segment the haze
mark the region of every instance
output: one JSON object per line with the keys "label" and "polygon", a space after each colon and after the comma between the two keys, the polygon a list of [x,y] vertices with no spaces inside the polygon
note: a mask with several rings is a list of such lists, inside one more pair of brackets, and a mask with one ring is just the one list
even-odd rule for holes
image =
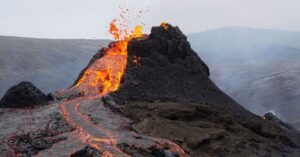
{"label": "haze", "polygon": [[[300,4],[300,0],[204,0],[111,0],[91,0],[87,1],[77,0],[28,0],[24,1],[16,0],[0,0],[0,35],[33,37],[44,38],[109,38],[107,31],[107,26],[111,20],[119,15],[120,11],[118,5],[125,3],[128,8],[150,10],[149,12],[143,14],[142,21],[146,23],[146,31],[149,31],[150,27],[158,24],[164,21],[180,26],[185,33],[193,33],[226,26],[242,26],[258,28],[294,30],[300,31],[300,23],[299,19],[300,15],[299,8]],[[133,15],[130,20],[135,23],[137,18]]]}

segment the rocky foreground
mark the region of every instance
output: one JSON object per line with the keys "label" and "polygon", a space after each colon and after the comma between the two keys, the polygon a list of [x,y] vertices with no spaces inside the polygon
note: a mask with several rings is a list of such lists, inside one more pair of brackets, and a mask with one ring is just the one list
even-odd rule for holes
{"label": "rocky foreground", "polygon": [[[107,155],[107,150],[111,150],[112,145],[121,154],[140,157],[145,156],[179,156],[208,157],[229,156],[227,157],[252,156],[298,157],[300,153],[300,133],[288,124],[283,122],[270,113],[262,117],[253,114],[246,110],[220,90],[214,84],[209,78],[209,70],[206,65],[191,48],[189,42],[179,29],[168,24],[167,27],[153,27],[151,34],[147,37],[130,41],[128,48],[128,64],[120,87],[117,91],[106,96],[89,100],[83,99],[87,96],[81,93],[62,94],[56,93],[51,95],[55,100],[45,106],[28,109],[1,109],[0,118],[0,156],[47,156],[98,157]],[[106,132],[97,131],[97,126],[113,134],[114,144],[101,143],[103,151],[99,151],[91,142],[83,143],[78,136],[79,128],[86,129],[91,135],[108,136]],[[98,59],[101,59],[103,51],[99,51],[84,70],[79,77]],[[64,119],[65,113],[59,108],[64,106],[77,125],[71,124],[69,119]],[[77,111],[85,115],[86,119],[76,118]],[[177,144],[184,152],[172,149],[177,148]],[[78,110],[72,111],[72,106],[77,106]]]}

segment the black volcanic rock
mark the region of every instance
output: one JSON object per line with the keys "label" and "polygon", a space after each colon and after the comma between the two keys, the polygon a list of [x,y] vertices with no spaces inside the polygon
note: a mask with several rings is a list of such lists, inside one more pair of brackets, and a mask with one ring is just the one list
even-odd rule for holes
{"label": "black volcanic rock", "polygon": [[[153,27],[149,36],[145,38],[134,39],[129,42],[128,49],[128,61],[122,84],[121,85],[117,92],[110,94],[119,105],[129,101],[164,102],[176,102],[199,103],[208,104],[227,112],[232,112],[239,119],[243,122],[247,123],[249,116],[255,119],[260,119],[260,117],[254,116],[247,111],[218,88],[209,78],[210,73],[208,67],[191,47],[185,35],[181,32],[179,28],[168,24],[168,29],[161,27]],[[139,57],[139,65],[132,61]]]}
{"label": "black volcanic rock", "polygon": [[[123,78],[124,82],[116,94],[116,99],[125,100],[153,101],[157,100],[164,101],[204,102],[214,102],[218,101],[220,103],[228,102],[232,103],[232,100],[219,90],[209,78],[209,70],[207,66],[191,48],[186,36],[176,27],[169,25],[167,31],[162,27],[153,27],[150,36],[144,39],[136,39],[129,42],[128,51],[128,62],[125,74]],[[132,60],[137,57],[140,57],[140,65],[136,65]],[[214,98],[218,96],[218,100]]]}
{"label": "black volcanic rock", "polygon": [[[149,150],[144,150],[144,149],[128,145],[129,144],[119,144],[118,146],[120,149],[121,150],[126,153],[130,156],[137,157],[178,157],[178,155],[168,151],[161,149],[153,147],[149,148]],[[97,150],[89,146],[86,146],[86,147],[70,155],[72,156],[69,157],[98,157],[107,156],[109,155],[104,155]]]}
{"label": "black volcanic rock", "polygon": [[96,150],[88,146],[86,147],[85,148],[74,153],[69,156],[71,157],[101,157],[101,154]]}
{"label": "black volcanic rock", "polygon": [[5,108],[21,108],[32,107],[36,105],[41,105],[47,103],[48,99],[46,95],[40,90],[31,83],[29,82],[22,82],[17,85],[14,86],[7,90],[7,91],[3,97],[0,101],[0,107]]}

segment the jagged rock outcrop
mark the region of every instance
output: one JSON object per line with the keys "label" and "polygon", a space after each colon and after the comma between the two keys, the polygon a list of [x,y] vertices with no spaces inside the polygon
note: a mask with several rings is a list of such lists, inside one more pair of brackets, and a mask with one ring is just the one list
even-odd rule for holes
{"label": "jagged rock outcrop", "polygon": [[7,90],[7,91],[3,97],[0,101],[0,107],[5,108],[23,108],[32,107],[37,105],[41,105],[46,104],[49,98],[40,90],[36,87],[30,82],[22,82],[17,85],[14,86]]}
{"label": "jagged rock outcrop", "polygon": [[[133,100],[152,101],[156,100],[165,101],[195,101],[200,102],[206,101],[213,95],[222,95],[222,91],[213,90],[217,87],[209,80],[209,70],[207,66],[191,48],[186,38],[179,29],[180,28],[169,26],[167,30],[162,27],[153,27],[151,34],[147,38],[141,39],[135,39],[129,42],[128,49],[128,62],[122,85],[116,94],[117,95],[116,99],[125,100]],[[138,64],[132,60],[137,60],[138,57]],[[213,101],[216,99],[210,99]],[[223,99],[226,100],[225,96]]]}
{"label": "jagged rock outcrop", "polygon": [[[117,103],[118,104],[123,104],[132,101],[157,102],[175,102],[198,103],[207,104],[225,113],[230,113],[234,115],[235,119],[250,127],[256,125],[261,119],[261,117],[256,116],[247,111],[218,88],[209,78],[209,68],[192,49],[185,35],[181,32],[179,28],[168,25],[166,30],[164,27],[153,27],[149,36],[145,38],[130,40],[128,47],[128,62],[121,86],[115,93],[110,94]],[[134,62],[138,57],[138,64]]]}

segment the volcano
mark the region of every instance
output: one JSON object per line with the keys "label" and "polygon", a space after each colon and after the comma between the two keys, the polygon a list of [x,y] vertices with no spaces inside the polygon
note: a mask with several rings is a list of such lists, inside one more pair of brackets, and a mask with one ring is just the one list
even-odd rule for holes
{"label": "volcano", "polygon": [[83,70],[70,88],[65,90],[60,90],[52,94],[54,101],[48,103],[49,105],[27,110],[8,110],[1,109],[0,124],[2,129],[0,136],[0,156],[6,156],[36,156],[109,157],[122,156],[145,157],[179,157],[252,156],[300,156],[300,133],[293,128],[270,113],[262,117],[253,114],[242,107],[218,88],[209,78],[210,73],[208,67],[192,49],[186,37],[178,28],[164,22],[161,26],[153,27],[149,36],[138,33],[124,40],[113,42],[106,48],[99,50]]}

